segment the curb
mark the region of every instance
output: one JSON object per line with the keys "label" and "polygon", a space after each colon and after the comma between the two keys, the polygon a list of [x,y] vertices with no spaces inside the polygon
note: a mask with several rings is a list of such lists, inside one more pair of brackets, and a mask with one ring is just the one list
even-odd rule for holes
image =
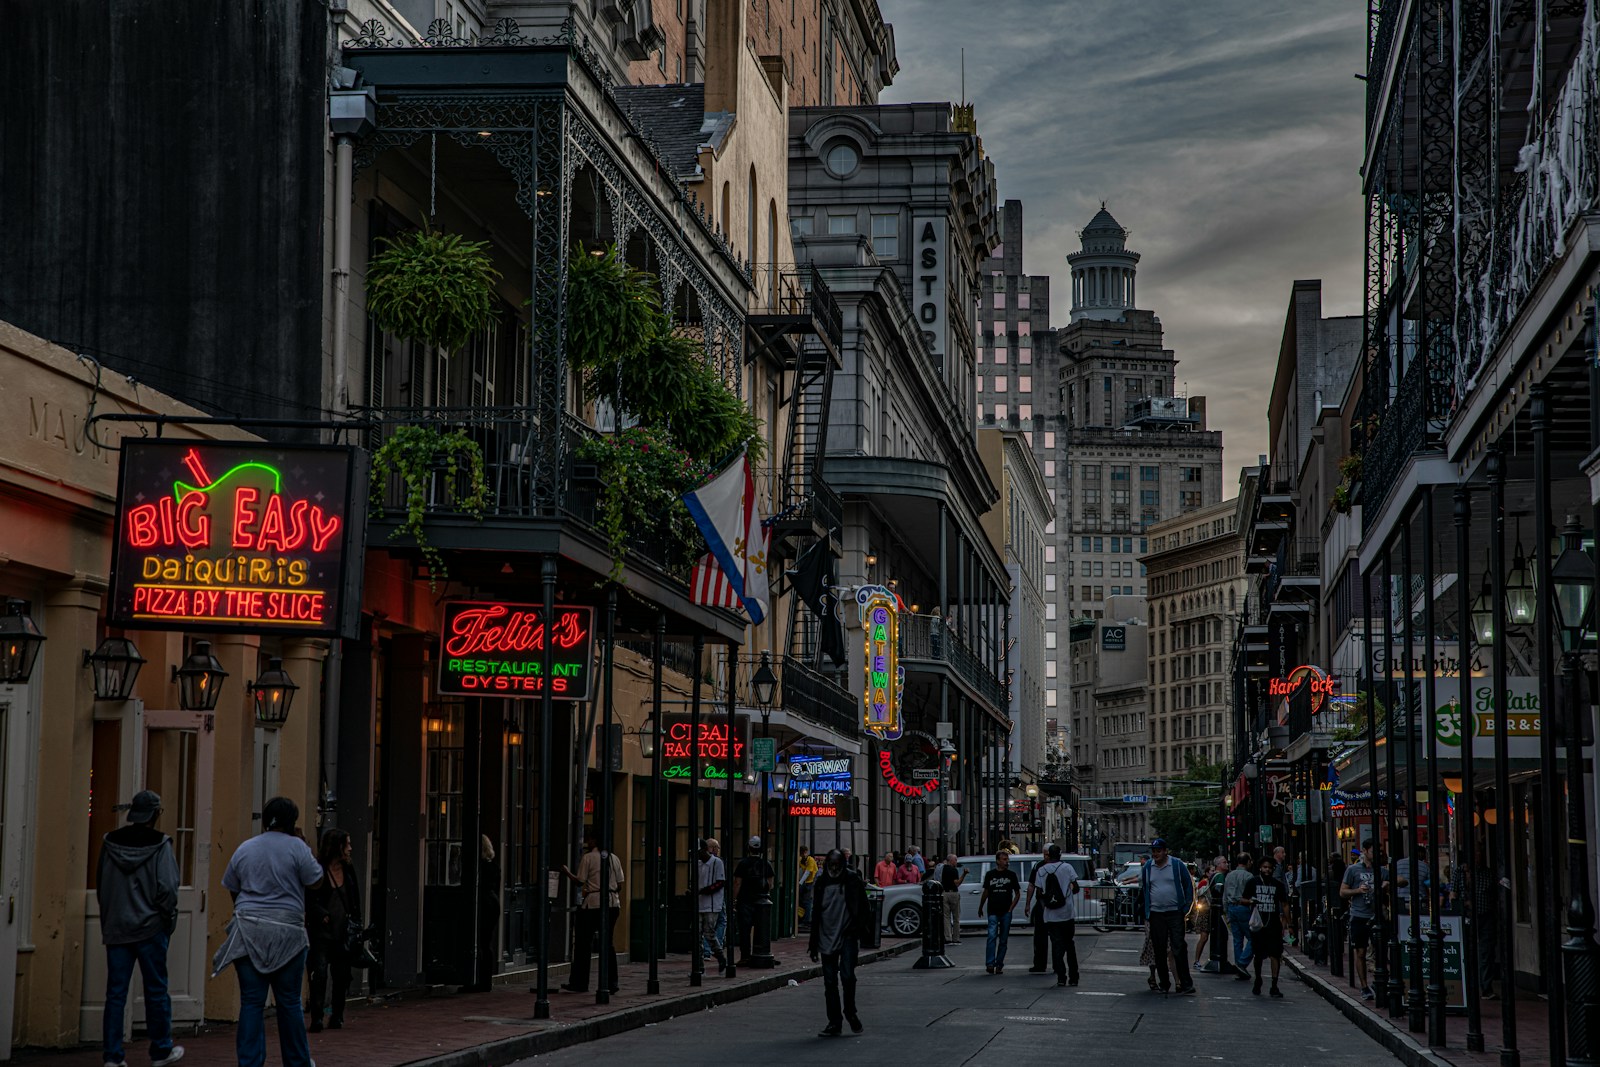
{"label": "curb", "polygon": [[[803,981],[822,976],[821,964],[815,964],[731,986],[711,988],[553,1028],[502,1039],[410,1062],[403,1067],[491,1067],[623,1033],[631,1030],[749,998],[786,986],[790,980]],[[864,966],[901,955],[921,947],[921,938],[913,938],[863,954],[857,965]]]}
{"label": "curb", "polygon": [[1390,1024],[1335,984],[1292,956],[1285,954],[1284,961],[1301,980],[1336,1008],[1370,1037],[1410,1067],[1457,1067],[1454,1063],[1413,1039],[1409,1033]]}

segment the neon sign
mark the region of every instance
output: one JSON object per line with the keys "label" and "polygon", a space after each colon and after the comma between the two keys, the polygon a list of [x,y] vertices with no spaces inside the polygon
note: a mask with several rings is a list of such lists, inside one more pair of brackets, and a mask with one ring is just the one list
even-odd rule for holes
{"label": "neon sign", "polygon": [[898,628],[899,598],[890,590],[881,586],[864,586],[856,593],[864,635],[865,654],[864,728],[886,739],[898,738],[901,733],[900,704],[905,672],[898,662],[899,637]]}
{"label": "neon sign", "polygon": [[1282,698],[1277,717],[1279,725],[1287,725],[1289,699],[1303,686],[1309,686],[1312,715],[1318,714],[1326,701],[1335,697],[1336,683],[1321,668],[1308,664],[1295,667],[1286,677],[1269,679],[1268,691],[1269,697]]}
{"label": "neon sign", "polygon": [[728,716],[701,715],[697,734],[692,716],[679,713],[662,715],[661,776],[669,780],[690,781],[693,769],[693,761],[698,753],[700,779],[726,781],[731,773],[733,780],[744,780],[747,776],[745,768],[749,721],[746,717],[735,717],[731,731]]}
{"label": "neon sign", "polygon": [[799,754],[790,756],[788,778],[788,813],[792,816],[837,817],[839,798],[850,796],[853,787],[852,764],[848,757],[827,757],[816,755]]}
{"label": "neon sign", "polygon": [[357,499],[355,449],[323,446],[279,447],[267,443],[184,440],[125,441],[120,472],[109,622],[122,627],[265,633],[352,634],[359,601],[359,567],[352,576],[347,561],[358,554],[362,523],[350,524],[351,500]]}
{"label": "neon sign", "polygon": [[445,605],[440,644],[438,693],[444,694],[530,698],[544,695],[543,663],[547,638],[550,649],[550,692],[552,699],[580,700],[589,698],[593,644],[593,608],[582,606],[558,606],[547,634],[542,606],[502,603],[452,602]]}

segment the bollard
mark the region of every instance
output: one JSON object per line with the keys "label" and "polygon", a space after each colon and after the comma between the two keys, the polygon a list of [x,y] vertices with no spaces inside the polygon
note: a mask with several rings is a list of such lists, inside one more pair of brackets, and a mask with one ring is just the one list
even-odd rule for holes
{"label": "bollard", "polygon": [[945,955],[944,914],[942,888],[937,878],[930,878],[922,883],[922,927],[921,931],[922,953],[913,965],[913,969],[933,969],[948,968],[954,966]]}

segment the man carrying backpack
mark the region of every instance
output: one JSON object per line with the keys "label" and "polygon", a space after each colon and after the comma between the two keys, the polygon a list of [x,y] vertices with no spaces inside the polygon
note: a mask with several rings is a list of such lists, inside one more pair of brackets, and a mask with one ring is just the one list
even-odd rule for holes
{"label": "man carrying backpack", "polygon": [[1076,895],[1080,892],[1075,868],[1062,860],[1060,846],[1053,843],[1046,847],[1046,861],[1036,868],[1029,888],[1027,906],[1031,911],[1036,893],[1040,902],[1040,912],[1049,938],[1052,962],[1057,979],[1057,986],[1078,985],[1079,967],[1075,946]]}

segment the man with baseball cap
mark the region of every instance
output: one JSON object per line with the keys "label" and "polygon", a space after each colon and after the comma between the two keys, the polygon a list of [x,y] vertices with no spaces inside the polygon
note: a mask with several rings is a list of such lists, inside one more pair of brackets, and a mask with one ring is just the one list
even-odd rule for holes
{"label": "man with baseball cap", "polygon": [[1158,837],[1150,841],[1151,857],[1142,865],[1140,885],[1146,927],[1154,954],[1160,989],[1165,994],[1171,987],[1172,972],[1176,973],[1178,995],[1194,995],[1195,989],[1190,976],[1184,923],[1195,897],[1193,881],[1186,864],[1170,856],[1165,839]]}
{"label": "man with baseball cap", "polygon": [[127,824],[104,836],[98,867],[97,892],[108,973],[104,1015],[102,1060],[109,1067],[126,1067],[122,1037],[125,1011],[133,968],[137,963],[143,979],[150,1058],[155,1067],[178,1062],[184,1055],[184,1047],[173,1044],[167,961],[169,938],[176,925],[179,872],[170,838],[154,828],[161,809],[161,797],[151,790],[137,792],[127,810]]}
{"label": "man with baseball cap", "polygon": [[758,903],[762,895],[773,889],[774,870],[763,854],[763,842],[759,836],[753,835],[748,840],[748,852],[735,867],[733,874],[734,909],[740,956],[736,966],[751,966],[755,927],[758,920]]}

